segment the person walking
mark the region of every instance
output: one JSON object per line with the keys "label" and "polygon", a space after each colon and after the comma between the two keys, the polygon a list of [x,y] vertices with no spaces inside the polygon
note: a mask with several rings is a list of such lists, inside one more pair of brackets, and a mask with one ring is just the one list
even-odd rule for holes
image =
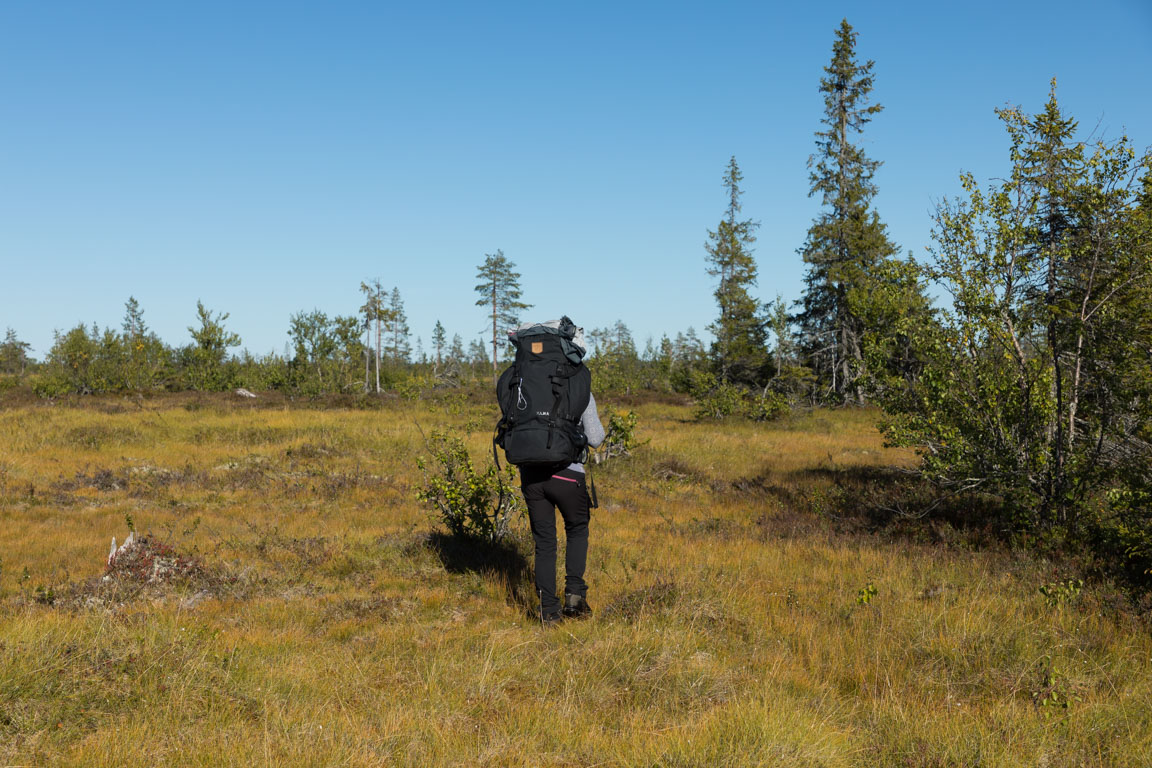
{"label": "person walking", "polygon": [[[606,437],[591,391],[591,375],[582,360],[586,353],[582,331],[566,316],[557,321],[524,324],[508,333],[516,352],[515,360],[497,380],[496,393],[502,414],[494,438],[494,446],[503,447],[508,462],[519,467],[522,490],[529,515],[534,542],[535,585],[540,602],[540,619],[547,626],[563,619],[589,615],[585,577],[590,510],[596,503],[588,494],[584,464],[589,446],[598,447]],[[556,595],[557,508],[564,522],[566,538],[565,583],[563,602]]]}
{"label": "person walking", "polygon": [[[544,625],[555,625],[565,618],[584,618],[592,612],[587,601],[587,584],[584,578],[587,558],[591,501],[587,488],[587,475],[583,462],[577,461],[562,467],[520,466],[521,487],[527,508],[534,541],[535,559],[534,570],[535,586],[540,602],[540,617]],[[598,415],[595,399],[590,393],[589,402],[579,421],[590,448],[598,447],[604,440],[605,432]],[[562,603],[556,593],[557,574],[556,569],[557,542],[556,513],[557,508],[563,520],[566,540],[564,597]]]}

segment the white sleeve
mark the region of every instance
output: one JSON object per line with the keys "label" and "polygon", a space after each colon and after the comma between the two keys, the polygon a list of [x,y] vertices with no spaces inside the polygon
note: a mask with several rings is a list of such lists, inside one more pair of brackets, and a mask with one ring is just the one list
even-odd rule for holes
{"label": "white sleeve", "polygon": [[597,410],[595,398],[590,394],[589,402],[581,417],[581,424],[590,446],[594,448],[599,446],[605,438],[605,431],[600,421]]}

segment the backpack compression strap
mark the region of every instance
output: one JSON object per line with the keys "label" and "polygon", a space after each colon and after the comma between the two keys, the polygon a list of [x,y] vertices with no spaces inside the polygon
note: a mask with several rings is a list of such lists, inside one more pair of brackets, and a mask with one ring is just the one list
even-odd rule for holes
{"label": "backpack compression strap", "polygon": [[[548,437],[546,447],[550,450],[557,419],[560,415],[560,407],[565,391],[568,380],[580,369],[576,366],[560,364],[549,378],[551,384],[554,400],[548,423]],[[571,413],[565,413],[563,418],[570,421],[573,417]]]}

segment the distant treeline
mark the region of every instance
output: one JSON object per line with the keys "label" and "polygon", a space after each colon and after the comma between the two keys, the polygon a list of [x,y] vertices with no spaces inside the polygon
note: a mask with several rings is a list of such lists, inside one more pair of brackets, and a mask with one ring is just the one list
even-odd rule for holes
{"label": "distant treeline", "polygon": [[[474,338],[466,348],[458,333],[448,342],[434,328],[432,345],[409,350],[409,336],[398,335],[377,354],[375,347],[365,342],[364,320],[349,316],[329,316],[316,310],[290,316],[288,354],[255,355],[246,350],[232,353],[242,340],[225,326],[228,316],[197,305],[197,324],[189,327],[190,342],[181,346],[170,346],[146,326],[140,305],[130,297],[121,329],[81,324],[55,335],[54,344],[42,362],[27,357],[28,347],[10,328],[0,350],[0,381],[9,387],[23,383],[42,396],[160,391],[222,391],[241,388],[257,391],[275,390],[308,396],[368,392],[384,392],[454,386],[491,378],[492,365],[484,343]],[[710,366],[707,348],[692,329],[637,349],[632,333],[621,320],[614,325],[586,333],[598,391],[610,393],[690,391],[696,378]],[[502,365],[511,347],[498,347]]]}

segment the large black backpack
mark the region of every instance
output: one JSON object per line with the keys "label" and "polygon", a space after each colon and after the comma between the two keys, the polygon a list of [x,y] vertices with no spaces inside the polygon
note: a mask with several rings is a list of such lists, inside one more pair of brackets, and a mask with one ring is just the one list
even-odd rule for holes
{"label": "large black backpack", "polygon": [[559,466],[583,460],[588,442],[581,425],[581,416],[589,404],[591,391],[591,374],[582,361],[584,350],[573,341],[577,328],[566,316],[557,323],[539,324],[521,328],[509,334],[516,351],[515,361],[500,377],[497,384],[497,397],[502,414],[496,430],[495,443],[503,448],[508,463],[520,466]]}

